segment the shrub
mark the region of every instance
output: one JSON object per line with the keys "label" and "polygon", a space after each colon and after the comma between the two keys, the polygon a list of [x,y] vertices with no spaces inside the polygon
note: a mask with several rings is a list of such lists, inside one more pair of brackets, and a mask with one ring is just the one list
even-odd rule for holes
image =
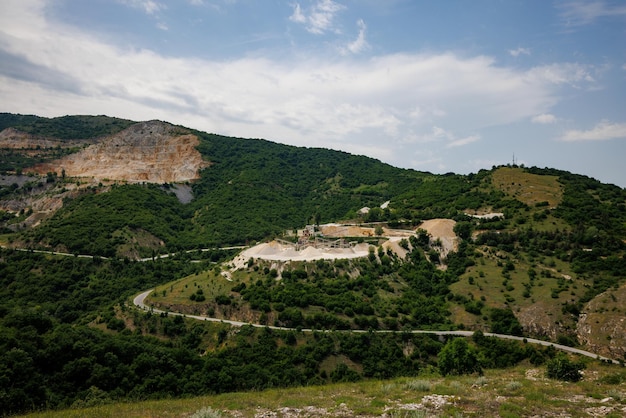
{"label": "shrub", "polygon": [[522,384],[520,382],[516,381],[511,381],[506,385],[506,389],[511,392],[517,391],[518,390],[522,388]]}
{"label": "shrub", "polygon": [[546,364],[546,374],[548,378],[556,379],[565,381],[576,382],[582,379],[582,375],[581,371],[586,367],[583,363],[570,361],[565,355],[560,355],[550,360]]}
{"label": "shrub", "polygon": [[620,372],[616,373],[609,374],[601,378],[600,381],[601,382],[606,384],[617,385],[624,383],[626,383],[626,372],[618,373]]}
{"label": "shrub", "polygon": [[488,382],[487,378],[484,376],[479,376],[474,383],[474,385],[480,387],[485,386]]}
{"label": "shrub", "polygon": [[443,347],[438,356],[438,367],[440,372],[443,376],[450,375],[455,375],[470,374],[474,372],[482,373],[482,369],[479,362],[474,348],[469,346],[466,340],[462,338],[456,338],[451,340]]}
{"label": "shrub", "polygon": [[411,380],[405,383],[405,388],[409,390],[412,390],[426,392],[430,391],[431,387],[430,382],[423,380]]}
{"label": "shrub", "polygon": [[230,305],[232,301],[231,300],[227,295],[217,295],[215,298],[216,303],[219,305]]}

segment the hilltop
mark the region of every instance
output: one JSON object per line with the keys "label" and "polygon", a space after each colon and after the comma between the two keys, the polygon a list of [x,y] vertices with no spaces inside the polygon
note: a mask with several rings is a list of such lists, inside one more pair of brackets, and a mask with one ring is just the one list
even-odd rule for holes
{"label": "hilltop", "polygon": [[[626,290],[626,190],[576,174],[552,168],[500,166],[467,175],[430,173],[396,168],[374,159],[331,150],[300,148],[258,139],[233,138],[198,131],[160,121],[139,122],[96,116],[69,116],[51,119],[0,113],[0,243],[0,333],[7,336],[0,362],[5,368],[0,377],[18,382],[4,396],[13,411],[27,410],[34,405],[69,406],[99,394],[108,399],[137,399],[415,375],[437,367],[439,353],[453,341],[405,334],[401,331],[428,329],[486,331],[537,338],[582,348],[619,361],[626,358],[623,297]],[[478,338],[469,342],[479,367],[489,369],[525,364],[541,367],[558,356],[551,350]],[[155,288],[146,302],[158,309],[293,329],[289,331],[269,331],[139,312],[130,306],[133,295]],[[302,328],[330,331],[373,331],[369,333],[299,333]],[[32,377],[16,377],[26,367]]]}

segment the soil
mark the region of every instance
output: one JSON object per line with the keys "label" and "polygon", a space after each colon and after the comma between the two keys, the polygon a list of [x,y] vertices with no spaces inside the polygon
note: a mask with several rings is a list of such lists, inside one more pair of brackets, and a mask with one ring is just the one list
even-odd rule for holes
{"label": "soil", "polygon": [[458,238],[454,231],[454,226],[456,225],[456,221],[449,219],[432,219],[423,222],[418,228],[425,230],[431,235],[433,239],[440,239],[442,244],[442,250],[441,255],[443,259],[450,252],[458,250]]}
{"label": "soil", "polygon": [[[308,247],[298,252],[293,245],[276,241],[263,243],[245,250],[232,261],[233,269],[239,269],[244,267],[250,258],[279,261],[312,261],[322,259],[344,259],[364,257],[368,256],[370,245],[365,243],[353,245],[348,248],[320,248]],[[441,253],[443,258],[448,252],[457,250],[458,244],[458,239],[453,229],[456,222],[449,219],[432,219],[422,223],[419,228],[426,230],[434,240],[439,239],[442,244]],[[325,238],[366,237],[375,237],[375,228],[355,225],[331,224],[319,225],[319,229]],[[383,228],[383,233],[381,237],[386,239],[383,244],[383,248],[392,250],[403,259],[408,251],[400,246],[400,241],[416,234],[414,230],[400,230]]]}
{"label": "soil", "polygon": [[176,183],[199,179],[199,171],[208,165],[196,148],[199,143],[197,136],[182,132],[174,126],[158,121],[138,123],[119,133],[106,138],[78,152],[48,163],[41,164],[29,169],[40,174],[51,172],[61,173],[63,170],[69,177],[86,177],[104,181],[109,180],[156,183]]}

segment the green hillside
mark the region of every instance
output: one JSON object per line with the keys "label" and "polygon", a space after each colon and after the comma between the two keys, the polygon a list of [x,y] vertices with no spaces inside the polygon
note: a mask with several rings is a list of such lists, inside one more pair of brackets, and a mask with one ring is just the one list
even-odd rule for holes
{"label": "green hillside", "polygon": [[[446,375],[471,375],[460,378],[466,387],[482,373],[502,379],[499,368],[536,369],[542,375],[552,367],[571,370],[576,381],[579,367],[599,368],[613,381],[623,379],[619,367],[565,358],[553,348],[475,335],[469,339],[413,334],[411,330],[477,330],[539,338],[596,352],[623,361],[626,357],[626,340],[608,321],[626,314],[616,297],[626,286],[626,190],[580,175],[549,168],[502,166],[467,175],[439,175],[396,168],[373,159],[330,150],[298,148],[258,139],[242,139],[191,131],[200,138],[198,149],[208,164],[196,182],[176,185],[97,183],[50,173],[45,177],[18,175],[14,162],[27,163],[17,152],[6,159],[0,184],[0,383],[0,416],[33,411],[125,402],[396,378],[441,380]],[[286,231],[329,222],[344,222],[379,229],[373,236],[348,236],[347,241],[370,243],[368,256],[349,260],[286,261],[244,260],[243,268],[233,269],[239,246],[274,239],[294,240]],[[0,114],[0,126],[58,139],[88,139],[121,131],[133,122],[104,117],[69,116],[56,119]],[[554,406],[562,392],[538,397],[541,391],[525,380],[497,396],[518,397],[495,407],[502,416],[519,416],[527,405],[519,397]],[[282,329],[240,327],[135,309],[131,297],[149,289],[155,289],[146,302],[163,310],[288,328]],[[441,241],[418,226],[436,218],[453,219],[456,247],[448,254]],[[577,329],[588,313],[594,315],[593,346],[587,346]],[[415,233],[392,246],[381,230],[411,230]],[[48,209],[61,201],[62,207],[32,221],[34,202]],[[480,415],[495,409],[449,408],[446,412]],[[570,393],[592,392],[586,376]],[[364,413],[380,414],[389,401],[380,400]],[[398,392],[406,380],[395,380],[394,396],[410,396]],[[606,382],[593,395],[606,396],[611,384]],[[192,200],[177,198],[180,191],[191,194]]]}
{"label": "green hillside", "polygon": [[87,115],[75,116],[67,116],[52,118],[45,118],[33,115],[21,115],[6,113],[0,113],[0,131],[10,127],[29,134],[45,137],[55,138],[63,140],[88,139],[117,133],[135,123],[133,121],[105,116],[91,116]]}

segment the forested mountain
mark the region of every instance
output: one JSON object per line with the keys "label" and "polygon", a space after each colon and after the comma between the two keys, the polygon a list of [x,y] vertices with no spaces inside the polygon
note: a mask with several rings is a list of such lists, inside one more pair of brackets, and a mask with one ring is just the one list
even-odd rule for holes
{"label": "forested mountain", "polygon": [[[469,373],[526,362],[539,366],[558,357],[554,351],[476,336],[463,348],[433,337],[410,334],[413,329],[467,329],[536,337],[575,346],[618,360],[626,358],[623,298],[626,294],[626,190],[576,174],[549,168],[502,166],[467,175],[440,175],[396,168],[373,159],[331,150],[300,148],[258,139],[230,138],[155,121],[142,123],[99,116],[69,116],[53,119],[0,113],[0,389],[0,415],[36,409],[77,406],[127,399],[141,399],[412,375],[436,368],[442,373]],[[275,239],[294,241],[293,230],[326,223],[371,226],[372,234],[345,237],[348,241],[371,244],[368,256],[351,260],[277,261],[250,258],[237,267],[237,250],[228,247]],[[82,175],[67,168],[70,156],[75,168],[88,155],[104,167],[112,149],[118,156],[140,144],[143,155],[159,160],[159,140],[167,139],[170,164],[186,164],[186,158],[176,159],[176,137],[195,138],[203,164],[197,166],[197,179],[160,184],[140,180],[152,164],[143,161],[139,177]],[[129,298],[154,287],[149,303],[167,310],[286,327],[292,331],[241,328],[137,311]],[[449,252],[441,250],[449,243],[421,228],[423,221],[442,218],[454,223]],[[454,349],[463,349],[471,364],[449,371],[441,360]],[[371,330],[366,334],[301,332],[302,327],[323,330]],[[410,234],[403,240],[390,239],[398,229]]]}

